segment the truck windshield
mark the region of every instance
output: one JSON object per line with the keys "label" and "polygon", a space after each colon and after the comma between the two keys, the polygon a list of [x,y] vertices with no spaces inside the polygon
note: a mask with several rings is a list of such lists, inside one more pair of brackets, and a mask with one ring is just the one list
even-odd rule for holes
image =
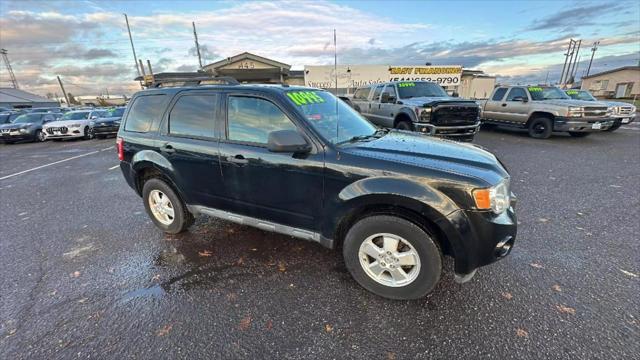
{"label": "truck windshield", "polygon": [[399,98],[404,99],[412,98],[417,97],[444,97],[448,96],[442,87],[435,83],[429,82],[398,82],[397,86],[399,93]]}
{"label": "truck windshield", "polygon": [[588,91],[580,90],[567,90],[566,93],[568,95],[573,99],[579,100],[590,101],[597,101]]}
{"label": "truck windshield", "polygon": [[369,122],[347,104],[330,93],[326,91],[318,90],[294,90],[286,92],[287,99],[302,113],[313,128],[317,131],[328,141],[334,144],[341,143],[359,137],[364,137],[373,136],[376,132],[376,128]]}
{"label": "truck windshield", "polygon": [[532,100],[536,101],[545,100],[570,99],[572,99],[568,95],[558,88],[554,87],[549,87],[533,86],[528,88],[529,92],[531,95]]}

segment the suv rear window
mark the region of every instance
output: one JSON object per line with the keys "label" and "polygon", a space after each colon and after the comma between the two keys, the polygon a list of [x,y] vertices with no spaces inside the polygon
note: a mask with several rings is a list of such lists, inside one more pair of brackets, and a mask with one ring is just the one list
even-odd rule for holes
{"label": "suv rear window", "polygon": [[146,95],[138,97],[131,106],[126,120],[125,127],[125,131],[139,132],[143,133],[148,132],[154,119],[161,117],[164,111],[167,98],[164,94],[159,94],[157,95]]}
{"label": "suv rear window", "polygon": [[179,98],[172,109],[169,116],[169,134],[188,137],[205,137],[210,138],[214,137],[216,100],[216,95],[210,94],[186,95]]}

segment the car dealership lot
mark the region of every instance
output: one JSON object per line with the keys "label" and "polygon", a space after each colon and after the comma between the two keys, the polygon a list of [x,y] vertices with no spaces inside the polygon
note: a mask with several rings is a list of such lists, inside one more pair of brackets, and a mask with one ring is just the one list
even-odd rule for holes
{"label": "car dealership lot", "polygon": [[113,139],[0,145],[0,251],[1,277],[0,358],[140,357],[295,358],[319,356],[326,358],[631,358],[640,353],[640,248],[639,244],[640,132],[636,122],[613,133],[600,133],[581,139],[560,135],[544,141],[527,138],[526,134],[500,130],[479,132],[475,141],[498,155],[512,174],[513,191],[518,195],[519,233],[513,253],[503,260],[480,270],[474,279],[465,285],[455,284],[450,262],[441,282],[428,298],[407,302],[389,301],[369,293],[356,284],[343,265],[341,254],[311,243],[203,217],[186,233],[168,237],[157,230],[144,212],[143,203],[125,183],[118,166]]}

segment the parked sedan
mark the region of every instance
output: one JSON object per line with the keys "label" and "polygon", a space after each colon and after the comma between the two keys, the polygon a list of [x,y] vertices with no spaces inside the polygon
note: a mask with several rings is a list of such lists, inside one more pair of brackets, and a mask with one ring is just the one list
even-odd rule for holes
{"label": "parked sedan", "polygon": [[104,115],[105,111],[93,110],[94,111],[86,110],[82,111],[71,111],[64,114],[59,120],[49,123],[43,128],[43,132],[45,135],[47,140],[52,139],[56,140],[60,139],[75,138],[79,138],[90,139],[92,136],[90,122]]}
{"label": "parked sedan", "polygon": [[94,136],[99,139],[107,137],[109,135],[116,135],[119,129],[120,123],[126,107],[120,107],[107,110],[105,116],[94,120],[89,123],[92,127],[92,131]]}
{"label": "parked sedan", "polygon": [[11,123],[0,125],[0,139],[7,144],[11,144],[15,142],[24,140],[37,141],[44,141],[45,137],[42,129],[44,124],[54,122],[56,119],[56,114],[50,113],[27,113],[19,116]]}

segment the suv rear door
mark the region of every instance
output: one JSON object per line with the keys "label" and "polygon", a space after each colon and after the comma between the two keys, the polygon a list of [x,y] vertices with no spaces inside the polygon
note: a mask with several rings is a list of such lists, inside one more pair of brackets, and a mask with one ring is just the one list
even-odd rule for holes
{"label": "suv rear door", "polygon": [[221,201],[222,184],[218,149],[220,132],[216,120],[222,116],[220,105],[220,94],[210,90],[189,90],[178,93],[171,102],[165,115],[157,139],[159,152],[172,164],[174,180],[190,205],[202,205],[216,208],[223,205]]}
{"label": "suv rear door", "polygon": [[317,220],[322,206],[324,162],[322,149],[314,145],[307,135],[307,139],[312,145],[312,151],[301,156],[290,153],[280,153],[270,152],[266,146],[269,132],[280,130],[297,130],[304,135],[305,131],[300,124],[296,125],[296,113],[288,106],[271,95],[261,93],[229,92],[224,103],[226,107],[226,125],[220,141],[220,155],[223,179],[223,195],[227,203],[224,208],[235,213],[302,229],[317,229]]}

